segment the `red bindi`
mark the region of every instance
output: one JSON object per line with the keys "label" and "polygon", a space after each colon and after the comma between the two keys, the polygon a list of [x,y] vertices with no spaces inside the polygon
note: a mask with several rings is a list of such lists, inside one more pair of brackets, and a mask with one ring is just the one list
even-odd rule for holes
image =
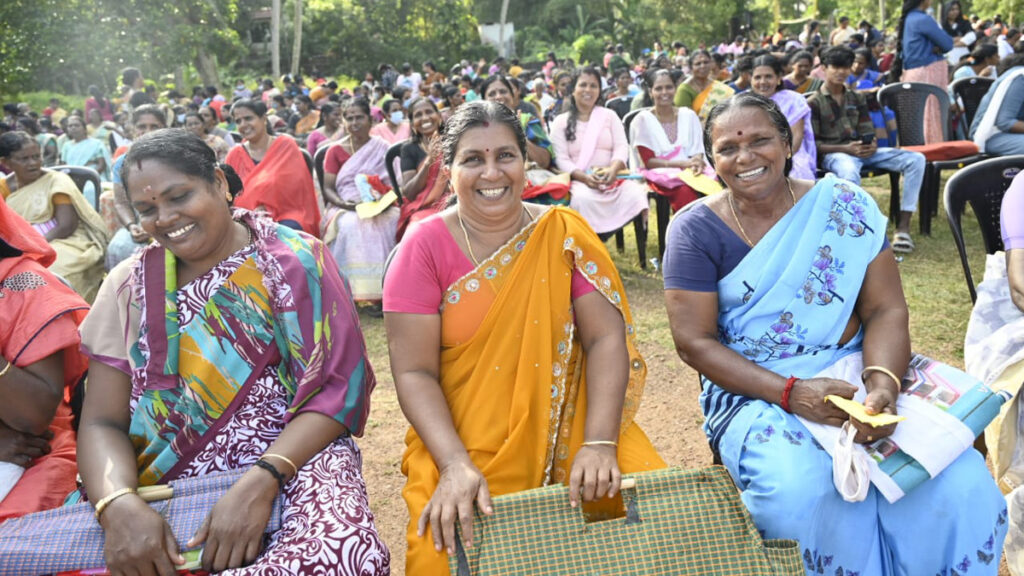
{"label": "red bindi", "polygon": [[488,121],[484,121],[482,125],[486,128],[487,127],[490,125]]}
{"label": "red bindi", "polygon": [[742,136],[743,134],[743,132],[742,131],[738,131],[737,134],[738,136]]}

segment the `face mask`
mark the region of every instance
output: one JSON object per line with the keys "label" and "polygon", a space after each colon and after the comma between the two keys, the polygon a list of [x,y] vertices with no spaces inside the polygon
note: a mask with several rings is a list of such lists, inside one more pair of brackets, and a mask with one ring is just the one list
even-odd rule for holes
{"label": "face mask", "polygon": [[180,124],[184,124],[186,116],[185,114],[180,114],[176,116],[177,122]]}
{"label": "face mask", "polygon": [[392,124],[400,124],[404,119],[404,115],[402,111],[395,111],[390,114],[390,120]]}
{"label": "face mask", "polygon": [[291,111],[294,113],[298,113],[298,108],[296,104],[292,104],[291,107]]}

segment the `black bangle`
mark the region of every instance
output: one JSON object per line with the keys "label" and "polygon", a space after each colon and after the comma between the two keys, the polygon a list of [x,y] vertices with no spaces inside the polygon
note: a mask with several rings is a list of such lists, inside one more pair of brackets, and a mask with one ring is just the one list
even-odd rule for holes
{"label": "black bangle", "polygon": [[279,485],[279,490],[283,490],[286,480],[284,475],[268,462],[261,459],[255,462],[255,466],[265,470],[273,476]]}

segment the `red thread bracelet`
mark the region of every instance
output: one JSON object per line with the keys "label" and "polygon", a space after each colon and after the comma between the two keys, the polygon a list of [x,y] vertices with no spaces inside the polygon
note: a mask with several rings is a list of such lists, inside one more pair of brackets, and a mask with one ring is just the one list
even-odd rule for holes
{"label": "red thread bracelet", "polygon": [[798,378],[791,375],[787,380],[783,391],[780,406],[787,412],[791,413],[790,404],[789,402],[791,393]]}

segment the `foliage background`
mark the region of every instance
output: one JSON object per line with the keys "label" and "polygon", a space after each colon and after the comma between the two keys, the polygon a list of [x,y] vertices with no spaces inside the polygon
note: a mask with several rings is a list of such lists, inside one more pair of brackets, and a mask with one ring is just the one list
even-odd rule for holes
{"label": "foliage background", "polygon": [[[119,84],[119,71],[126,66],[137,66],[161,88],[186,89],[199,83],[226,86],[236,78],[254,79],[270,73],[269,48],[252,49],[252,14],[269,8],[270,0],[5,0],[0,3],[0,21],[5,32],[0,38],[0,98],[27,91],[47,90],[84,96],[87,86],[94,83],[111,93]],[[660,39],[666,46],[679,39],[691,47],[728,39],[737,24],[748,19],[761,34],[770,29],[776,1],[783,21],[815,16],[826,24],[839,15],[849,15],[856,23],[863,17],[878,24],[879,0],[717,0],[511,0],[507,19],[515,24],[518,55],[526,61],[541,61],[548,50],[580,62],[598,58],[606,42],[621,42],[633,56]],[[301,71],[360,79],[383,63],[411,62],[417,70],[425,59],[433,59],[443,71],[462,59],[494,58],[494,50],[480,44],[477,25],[499,20],[502,0],[304,0]],[[985,16],[1021,14],[1024,0],[967,0],[965,10]],[[281,68],[286,69],[292,53],[294,0],[282,0]],[[886,4],[886,25],[892,28],[899,16],[900,0],[880,0]]]}

